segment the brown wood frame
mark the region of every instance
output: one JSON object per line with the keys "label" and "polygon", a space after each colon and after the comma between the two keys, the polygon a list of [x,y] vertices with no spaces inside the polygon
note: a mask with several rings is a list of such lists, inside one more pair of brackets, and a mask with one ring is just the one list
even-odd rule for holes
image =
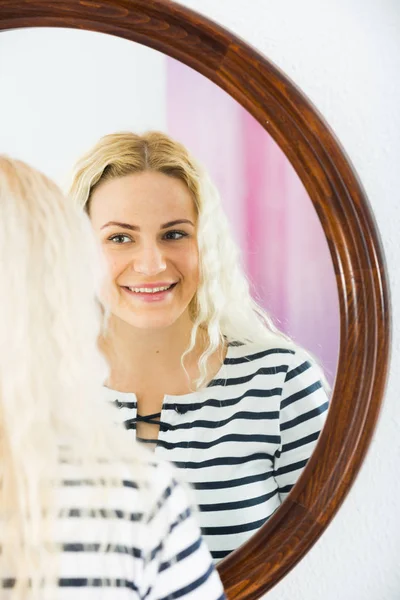
{"label": "brown wood frame", "polygon": [[0,0],[0,30],[39,26],[78,28],[113,34],[154,48],[179,60],[200,72],[221,87],[246,108],[274,138],[292,163],[311,197],[327,238],[336,274],[341,318],[339,367],[327,422],[315,452],[288,499],[263,528],[244,545],[221,562],[218,568],[230,600],[251,600],[259,598],[282,578],[306,553],[328,525],[350,488],[363,460],[375,426],[384,391],[389,359],[390,333],[390,305],[385,265],[378,234],[365,194],[349,161],[329,128],[307,98],[279,69],[244,42],[218,25],[182,6],[166,0]]}

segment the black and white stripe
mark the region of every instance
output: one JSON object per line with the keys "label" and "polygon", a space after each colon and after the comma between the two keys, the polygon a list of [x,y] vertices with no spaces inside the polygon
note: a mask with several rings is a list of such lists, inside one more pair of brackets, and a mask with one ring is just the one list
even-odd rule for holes
{"label": "black and white stripe", "polygon": [[[230,345],[222,369],[207,387],[197,392],[181,396],[165,396],[162,410],[159,437],[155,451],[157,456],[172,462],[181,469],[184,477],[194,488],[195,500],[200,508],[199,518],[203,534],[215,560],[221,559],[242,544],[272,515],[293,487],[314,449],[328,410],[328,399],[320,380],[319,371],[302,351],[283,348],[263,348],[253,345]],[[107,400],[118,402],[119,410],[118,417],[135,434],[137,407],[135,395],[104,389]]]}
{"label": "black and white stripe", "polygon": [[[124,486],[107,489],[106,495],[91,482],[79,479],[79,472],[72,465],[62,464],[60,468],[61,485],[58,496],[60,515],[55,534],[57,544],[60,550],[58,590],[52,597],[61,600],[169,600],[181,598],[187,600],[226,600],[219,578],[215,570],[207,547],[200,535],[200,530],[189,505],[186,493],[176,481],[169,466],[152,464],[146,465],[148,479],[146,489],[139,490],[135,482],[125,481]],[[0,580],[0,597],[6,600],[15,582],[13,577]]]}

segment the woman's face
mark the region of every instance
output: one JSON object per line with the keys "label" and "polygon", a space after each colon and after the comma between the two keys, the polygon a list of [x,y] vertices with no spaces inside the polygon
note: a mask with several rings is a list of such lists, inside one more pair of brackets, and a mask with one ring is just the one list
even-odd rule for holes
{"label": "woman's face", "polygon": [[199,281],[199,262],[196,232],[197,218],[192,194],[181,180],[156,172],[148,171],[102,182],[94,191],[91,198],[90,215],[94,229],[101,243],[109,268],[109,278],[105,292],[105,300],[113,315],[137,328],[164,328],[170,326],[189,310],[189,304],[195,295]]}

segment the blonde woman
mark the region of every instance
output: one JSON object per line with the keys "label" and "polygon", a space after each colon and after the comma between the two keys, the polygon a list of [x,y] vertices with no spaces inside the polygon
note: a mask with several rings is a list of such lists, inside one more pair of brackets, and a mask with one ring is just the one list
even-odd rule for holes
{"label": "blonde woman", "polygon": [[101,344],[110,365],[110,374],[103,395],[119,407],[120,418],[136,437],[155,449],[155,455],[174,461],[194,488],[202,529],[215,560],[221,559],[248,539],[270,516],[287,496],[313,452],[327,412],[328,402],[320,371],[309,356],[275,328],[269,318],[253,300],[215,188],[204,171],[183,146],[161,132],[143,134],[119,133],[105,136],[77,164],[70,194],[74,203],[86,209],[107,261],[109,275],[104,297],[109,313],[108,323]]}
{"label": "blonde woman", "polygon": [[0,349],[0,599],[111,599],[154,600],[184,598],[201,600],[226,598],[182,488],[177,482],[172,468],[158,463],[151,454],[132,443],[128,432],[114,421],[114,412],[99,396],[108,371],[98,347],[101,317],[97,296],[102,275],[97,244],[86,215],[64,199],[56,186],[42,175],[21,162],[0,156],[0,277],[3,292],[0,297],[1,340]]}

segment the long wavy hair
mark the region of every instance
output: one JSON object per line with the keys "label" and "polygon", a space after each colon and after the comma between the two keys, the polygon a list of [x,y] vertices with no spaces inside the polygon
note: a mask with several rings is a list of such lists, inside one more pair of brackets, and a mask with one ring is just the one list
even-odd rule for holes
{"label": "long wavy hair", "polygon": [[207,343],[199,361],[200,376],[195,383],[198,388],[206,383],[208,359],[225,342],[258,343],[269,346],[297,348],[289,338],[276,328],[268,314],[252,299],[248,281],[241,266],[240,254],[231,234],[227,218],[222,208],[218,192],[203,167],[192,157],[184,146],[163,133],[154,130],[141,135],[125,132],[106,135],[75,164],[72,184],[69,194],[75,203],[84,208],[90,215],[90,204],[92,195],[97,186],[104,181],[146,171],[156,171],[183,181],[191,192],[198,218],[197,229],[200,269],[200,284],[190,306],[193,324],[190,343],[182,357],[182,366],[186,356],[194,349],[199,330],[205,330]]}
{"label": "long wavy hair", "polygon": [[76,465],[79,477],[95,482],[93,494],[108,494],[110,489],[121,486],[128,473],[137,479],[141,477],[142,452],[116,424],[112,406],[102,401],[102,389],[109,370],[98,347],[102,316],[98,300],[104,269],[89,220],[84,212],[65,199],[57,187],[43,175],[21,162],[0,155],[0,280],[2,289],[0,303],[0,580],[15,574],[16,584],[11,594],[16,598],[44,598],[45,587],[55,585],[59,550],[51,541],[58,513],[56,499],[60,461]]}

